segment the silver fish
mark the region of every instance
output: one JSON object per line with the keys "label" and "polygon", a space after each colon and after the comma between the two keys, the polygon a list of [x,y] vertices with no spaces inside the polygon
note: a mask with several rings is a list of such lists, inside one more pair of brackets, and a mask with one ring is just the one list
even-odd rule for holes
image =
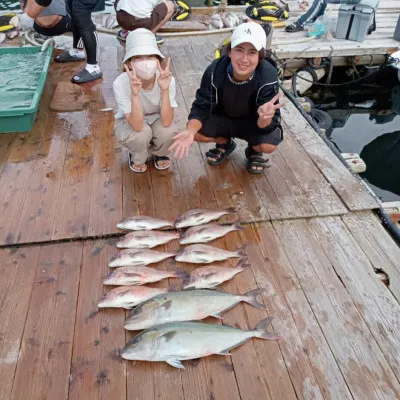
{"label": "silver fish", "polygon": [[168,227],[173,227],[173,222],[165,220],[147,216],[132,216],[134,217],[129,217],[118,223],[117,226],[118,228],[126,230],[150,230],[163,228]]}
{"label": "silver fish", "polygon": [[164,279],[169,278],[180,278],[182,279],[187,278],[188,274],[183,270],[180,269],[173,271],[160,270],[143,266],[137,266],[139,267],[132,266],[134,267],[124,267],[118,268],[113,271],[104,279],[103,284],[106,285],[143,285],[147,283],[157,282]]}
{"label": "silver fish", "polygon": [[99,300],[98,305],[99,308],[121,308],[130,309],[151,298],[164,293],[168,292],[168,288],[153,288],[145,286],[138,286],[134,287],[128,286],[121,286],[113,289],[108,292]]}
{"label": "silver fish", "polygon": [[183,228],[205,224],[211,221],[219,218],[224,215],[237,213],[234,208],[228,208],[224,210],[200,209],[192,209],[179,216],[175,221],[175,228]]}
{"label": "silver fish", "polygon": [[175,260],[180,262],[197,263],[210,263],[216,261],[220,261],[225,260],[229,258],[241,258],[247,256],[243,247],[235,251],[229,251],[218,248],[212,246],[199,244],[195,244],[186,247],[178,251]]}
{"label": "silver fish", "polygon": [[158,231],[134,231],[127,234],[115,245],[119,248],[132,248],[139,249],[152,248],[170,241],[179,238],[180,234],[178,232]]}
{"label": "silver fish", "polygon": [[180,240],[180,244],[203,243],[210,242],[225,235],[230,232],[244,229],[240,226],[240,221],[236,221],[234,224],[228,225],[220,225],[216,223],[210,223],[205,225],[195,226],[190,228],[184,232],[181,233]]}
{"label": "silver fish", "polygon": [[243,344],[253,337],[269,340],[280,340],[283,338],[274,333],[266,331],[266,327],[270,324],[272,318],[268,317],[260,322],[254,330],[243,330],[223,325],[216,325],[192,322],[174,322],[152,327],[140,333],[131,339],[121,351],[121,357],[128,360],[156,361],[165,362],[176,368],[185,368],[180,361],[200,358],[214,354],[221,355],[230,355],[229,351]]}
{"label": "silver fish", "polygon": [[257,297],[264,289],[256,289],[243,295],[234,294],[210,290],[190,290],[171,292],[157,296],[143,303],[132,310],[124,324],[124,328],[128,330],[139,330],[146,329],[152,326],[174,321],[187,321],[200,320],[210,316],[221,318],[221,314],[230,309],[241,302],[246,302],[257,308],[264,309],[264,305],[257,300]]}
{"label": "silver fish", "polygon": [[161,252],[153,250],[124,249],[112,257],[108,265],[110,267],[135,266],[146,265],[159,262],[171,257],[173,257],[178,253],[174,252]]}
{"label": "silver fish", "polygon": [[233,278],[237,274],[247,269],[250,265],[247,259],[243,259],[238,262],[237,267],[226,267],[210,266],[206,267],[198,268],[192,272],[188,278],[184,280],[183,285],[183,289],[201,289],[214,288],[224,282]]}

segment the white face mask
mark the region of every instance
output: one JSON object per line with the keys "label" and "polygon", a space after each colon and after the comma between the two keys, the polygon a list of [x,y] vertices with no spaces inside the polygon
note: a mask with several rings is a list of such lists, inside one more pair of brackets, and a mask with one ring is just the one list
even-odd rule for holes
{"label": "white face mask", "polygon": [[138,77],[144,80],[148,80],[152,78],[156,72],[157,68],[157,60],[153,59],[150,59],[146,60],[135,61],[134,66]]}

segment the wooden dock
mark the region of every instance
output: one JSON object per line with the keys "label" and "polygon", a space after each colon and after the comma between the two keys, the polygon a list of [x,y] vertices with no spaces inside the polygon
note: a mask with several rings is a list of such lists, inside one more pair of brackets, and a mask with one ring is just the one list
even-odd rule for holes
{"label": "wooden dock", "polygon": [[[0,136],[0,271],[0,400],[78,399],[149,400],[249,399],[398,399],[400,391],[400,250],[372,212],[378,205],[361,184],[341,163],[289,102],[283,111],[285,140],[273,156],[271,166],[260,177],[247,174],[242,143],[227,163],[217,168],[206,164],[204,153],[208,146],[193,146],[187,159],[174,163],[170,171],[157,171],[152,165],[145,174],[134,174],[128,169],[126,153],[117,146],[113,134],[113,111],[100,111],[115,106],[111,84],[120,72],[123,49],[115,38],[101,36],[101,65],[105,78],[83,88],[91,101],[84,111],[65,113],[48,110],[57,83],[68,80],[81,64],[60,65],[52,62],[35,129],[30,133],[5,134]],[[116,223],[125,216],[140,214],[172,218],[191,207],[227,207],[236,206],[245,229],[239,233],[233,233],[212,244],[230,249],[245,245],[252,267],[220,288],[237,293],[244,293],[257,287],[266,288],[262,298],[267,311],[257,310],[247,305],[239,305],[225,314],[222,323],[252,329],[265,315],[274,316],[272,328],[284,338],[280,343],[254,340],[232,351],[232,356],[213,356],[200,360],[184,362],[185,370],[177,370],[163,363],[126,362],[119,357],[119,350],[132,336],[123,329],[125,310],[98,310],[96,304],[105,290],[102,284],[109,259],[115,252]],[[177,80],[177,123],[183,126],[202,72],[209,63],[217,36],[170,39],[161,48],[164,54],[172,57],[173,73]],[[389,275],[390,285],[385,287],[375,270],[382,270]],[[180,281],[172,279],[159,285],[179,288]],[[158,264],[160,268],[176,269],[177,265],[171,261]],[[164,250],[178,249],[178,243],[172,242]],[[182,264],[188,272],[195,266]]]}

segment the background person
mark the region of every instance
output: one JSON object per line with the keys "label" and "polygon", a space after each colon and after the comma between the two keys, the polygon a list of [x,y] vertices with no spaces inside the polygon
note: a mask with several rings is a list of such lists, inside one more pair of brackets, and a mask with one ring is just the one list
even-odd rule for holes
{"label": "background person", "polygon": [[[70,62],[87,60],[86,67],[72,77],[72,83],[86,83],[101,78],[103,75],[99,65],[99,46],[96,28],[91,18],[91,13],[105,10],[105,0],[67,0],[67,9],[72,17],[73,48],[65,51],[59,55],[55,57],[55,61],[60,62]],[[34,0],[37,1],[49,1],[47,0]],[[85,50],[82,49],[82,44]]]}
{"label": "background person", "polygon": [[[145,28],[155,33],[167,22],[171,19],[175,12],[175,3],[169,0],[116,0],[114,4],[118,23],[123,29],[118,32],[117,37],[122,40],[125,40],[129,32],[139,28]],[[157,43],[163,43],[163,38],[156,34]]]}

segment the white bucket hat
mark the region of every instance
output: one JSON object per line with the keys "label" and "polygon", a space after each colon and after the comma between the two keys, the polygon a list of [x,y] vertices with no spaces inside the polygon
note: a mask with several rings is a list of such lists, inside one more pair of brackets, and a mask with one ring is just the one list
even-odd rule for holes
{"label": "white bucket hat", "polygon": [[132,57],[142,55],[157,55],[164,59],[164,57],[158,48],[155,36],[152,32],[148,30],[143,28],[139,28],[129,33],[126,40],[126,51],[123,63]]}
{"label": "white bucket hat", "polygon": [[266,34],[262,26],[255,22],[249,22],[239,25],[233,32],[231,39],[231,47],[233,48],[243,43],[250,43],[259,51],[266,46],[267,39]]}

